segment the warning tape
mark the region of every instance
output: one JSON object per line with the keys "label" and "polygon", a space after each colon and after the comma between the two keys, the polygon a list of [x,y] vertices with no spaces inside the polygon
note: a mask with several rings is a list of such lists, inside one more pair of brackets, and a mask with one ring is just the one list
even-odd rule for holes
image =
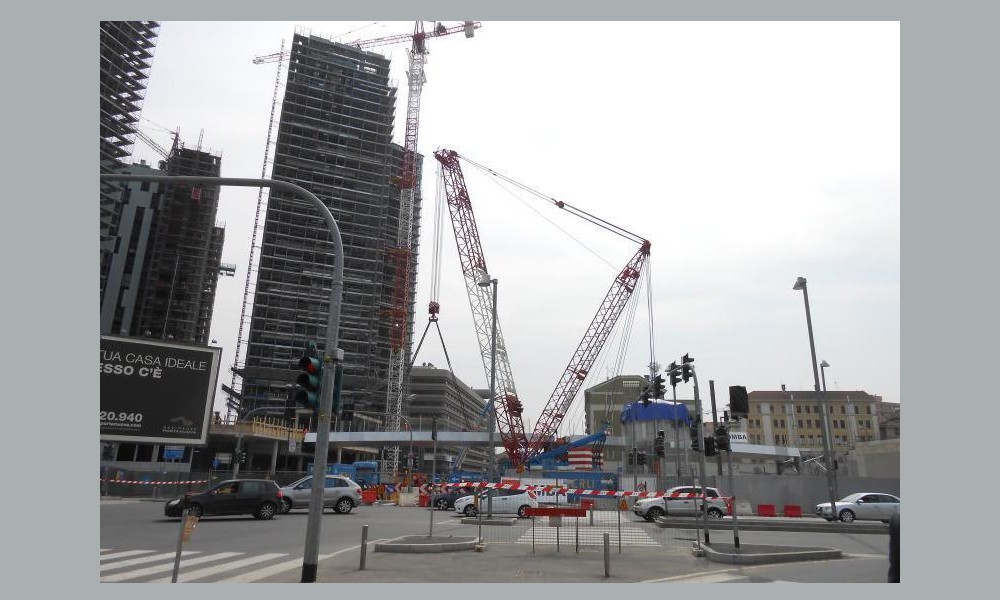
{"label": "warning tape", "polygon": [[634,491],[612,490],[594,490],[570,488],[558,485],[519,484],[476,482],[462,482],[451,484],[444,484],[443,487],[478,487],[543,492],[547,493],[554,492],[559,494],[606,497],[626,497],[649,498],[661,497],[678,498],[705,499],[706,496],[693,493],[687,493],[683,494],[675,492],[668,495],[662,491]]}
{"label": "warning tape", "polygon": [[167,481],[136,481],[100,478],[101,483],[102,482],[124,484],[149,485],[169,485],[184,484],[207,483],[211,480],[201,480],[179,481],[175,480]]}

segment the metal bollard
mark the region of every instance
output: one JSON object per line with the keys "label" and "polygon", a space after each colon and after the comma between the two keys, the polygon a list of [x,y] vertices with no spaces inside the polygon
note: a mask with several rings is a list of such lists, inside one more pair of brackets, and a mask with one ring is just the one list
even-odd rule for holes
{"label": "metal bollard", "polygon": [[609,534],[604,532],[603,536],[604,558],[605,573],[605,577],[610,577],[610,549]]}
{"label": "metal bollard", "polygon": [[359,570],[365,570],[366,566],[366,556],[368,533],[369,525],[363,525],[362,532],[360,551],[360,566]]}

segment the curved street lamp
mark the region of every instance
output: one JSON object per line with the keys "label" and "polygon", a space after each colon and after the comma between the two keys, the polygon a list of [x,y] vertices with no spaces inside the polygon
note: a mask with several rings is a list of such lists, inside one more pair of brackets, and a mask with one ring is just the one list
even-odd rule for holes
{"label": "curved street lamp", "polygon": [[829,416],[825,400],[824,388],[821,388],[819,369],[817,364],[807,287],[807,280],[803,277],[797,277],[792,289],[803,292],[814,380],[815,390],[819,398],[818,404],[821,412],[822,437],[831,512],[831,517],[836,518],[836,485],[832,462],[832,444],[830,439]]}

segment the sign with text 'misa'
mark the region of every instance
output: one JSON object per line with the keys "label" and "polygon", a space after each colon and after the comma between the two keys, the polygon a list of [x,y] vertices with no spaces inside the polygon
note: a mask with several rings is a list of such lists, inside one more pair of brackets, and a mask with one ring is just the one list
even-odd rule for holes
{"label": "sign with text 'misa'", "polygon": [[207,443],[209,418],[213,403],[221,357],[221,348],[138,338],[130,338],[102,335],[100,342],[100,441],[114,441],[200,445]]}

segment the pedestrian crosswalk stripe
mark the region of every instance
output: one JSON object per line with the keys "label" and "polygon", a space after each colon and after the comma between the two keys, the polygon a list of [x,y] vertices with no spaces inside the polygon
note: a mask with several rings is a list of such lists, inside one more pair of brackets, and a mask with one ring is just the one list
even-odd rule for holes
{"label": "pedestrian crosswalk stripe", "polygon": [[[168,559],[173,559],[176,555],[175,551],[166,553],[119,561],[100,565],[101,572],[155,562]],[[181,556],[186,556],[194,554],[201,554],[197,551],[184,551]]]}
{"label": "pedestrian crosswalk stripe", "polygon": [[[125,551],[106,554],[102,554],[100,557],[100,561],[110,560],[151,553],[154,550],[131,550],[129,551]],[[101,549],[103,553],[105,550]]]}
{"label": "pedestrian crosswalk stripe", "polygon": [[[277,553],[269,553],[260,555],[252,556],[239,560],[192,571],[185,571],[181,569],[178,575],[177,582],[185,582],[225,572],[230,570],[242,568],[247,566],[281,557],[287,556],[287,554]],[[168,583],[172,581],[172,575],[169,577],[149,581],[149,583]]]}
{"label": "pedestrian crosswalk stripe", "polygon": [[[287,571],[301,568],[303,563],[303,558],[299,557],[294,559],[271,565],[261,568],[229,578],[216,581],[213,583],[247,583],[257,581],[283,573]],[[317,563],[344,553],[358,551],[361,545],[355,545],[324,555],[318,555]],[[371,545],[390,540],[380,538],[367,542]]]}
{"label": "pedestrian crosswalk stripe", "polygon": [[[140,578],[165,572],[172,571],[174,566],[173,560],[165,564],[157,565],[143,569],[105,576],[101,577],[100,582],[117,582]],[[191,566],[228,558],[245,554],[242,552],[223,552],[196,558],[182,559],[180,566],[181,569],[187,566]]]}

